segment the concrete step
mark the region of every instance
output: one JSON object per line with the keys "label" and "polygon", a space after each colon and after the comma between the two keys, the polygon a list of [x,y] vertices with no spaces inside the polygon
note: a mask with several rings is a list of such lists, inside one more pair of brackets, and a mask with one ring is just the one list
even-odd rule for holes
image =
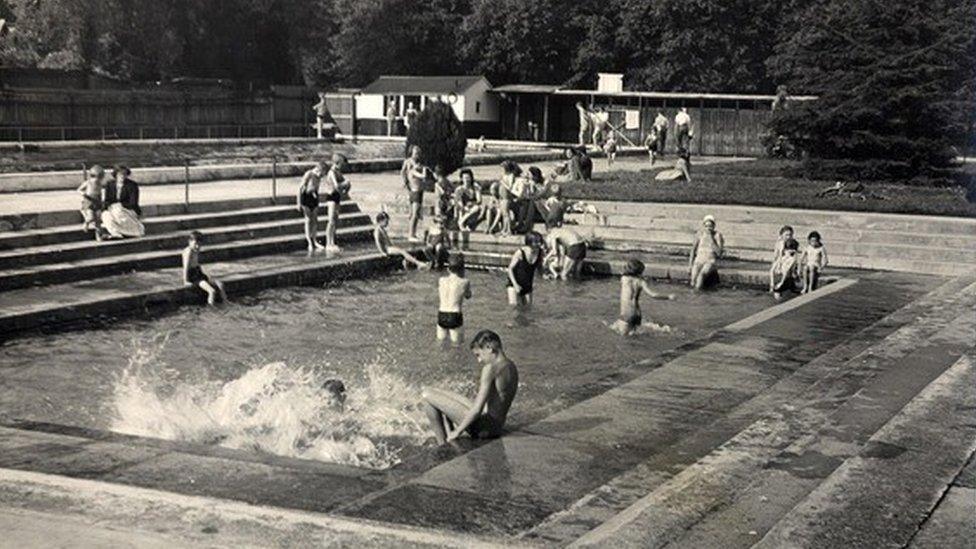
{"label": "concrete step", "polygon": [[[698,547],[749,547],[847,457],[872,451],[868,438],[930,383],[951,368],[965,348],[965,334],[972,326],[959,331],[960,313],[973,303],[959,304],[951,299],[960,289],[955,287],[937,297],[935,292],[919,301],[929,301],[923,306],[915,304],[891,316],[910,322],[879,342],[824,370],[831,357],[824,355],[787,380],[766,394],[763,413],[728,442],[672,476],[651,465],[639,467],[599,491],[604,501],[620,502],[610,495],[619,490],[632,494],[642,482],[651,492],[611,517],[594,512],[594,497],[573,511],[577,516],[560,517],[563,529],[549,525],[539,533],[563,533],[583,516],[600,521],[597,527],[578,539],[576,546],[619,545]],[[836,539],[833,543],[810,544],[774,543],[769,547],[794,546],[853,546]],[[789,389],[770,402],[768,397]],[[589,514],[580,511],[589,505]],[[924,470],[923,461],[915,465]]]}
{"label": "concrete step", "polygon": [[[243,239],[255,238],[303,231],[304,221],[293,208],[271,207],[199,219],[195,216],[179,216],[178,220],[164,221],[155,227],[159,233],[141,238],[110,240],[99,242],[89,240],[23,248],[0,252],[0,278],[4,270],[21,270],[34,266],[83,260],[157,250],[183,248],[186,244],[188,230],[199,230],[207,236],[207,246]],[[370,225],[370,218],[364,214],[354,212],[355,206],[346,207],[347,213],[340,214],[338,227]],[[184,227],[164,232],[164,228],[175,225]],[[320,214],[320,226],[324,228],[327,219]],[[218,223],[226,220],[226,225]],[[188,226],[193,229],[182,228]]]}
{"label": "concrete step", "polygon": [[[95,319],[113,319],[142,314],[154,314],[188,304],[205,303],[205,295],[199,289],[183,285],[179,268],[119,274],[109,285],[97,279],[40,288],[28,288],[0,294],[0,340],[41,328],[49,330],[86,323]],[[327,281],[374,276],[400,267],[401,261],[396,256],[381,256],[370,244],[351,242],[340,256],[330,258],[324,255],[305,257],[304,253],[278,253],[245,259],[216,258],[202,265],[207,272],[217,277],[224,283],[229,297],[275,287],[320,284]],[[356,236],[361,229],[345,229],[346,236]]]}
{"label": "concrete step", "polygon": [[[46,285],[111,276],[132,271],[160,269],[181,266],[181,257],[178,249],[141,252],[74,262],[39,265],[32,268],[0,271],[0,287],[5,291],[33,286]],[[200,258],[202,262],[222,261],[305,249],[306,243],[298,223],[296,232],[295,226],[285,225],[278,228],[266,228],[276,235],[246,240],[236,240],[212,246],[205,246],[201,251]],[[341,244],[366,241],[372,239],[372,227],[360,225],[337,230],[337,241]]]}
{"label": "concrete step", "polygon": [[[188,213],[177,212],[171,215],[164,215],[144,218],[147,236],[230,225],[236,225],[281,219],[301,218],[292,200],[282,205],[269,205],[239,209],[228,208],[223,210]],[[93,241],[93,235],[80,230],[80,221],[76,224],[40,229],[0,233],[0,252],[39,246],[47,246],[84,241]],[[340,213],[358,212],[359,208],[355,203],[349,202],[341,206]]]}
{"label": "concrete step", "polygon": [[[192,202],[188,204],[181,202],[142,205],[143,214],[145,218],[186,214],[193,214],[255,208],[277,204],[294,204],[294,196],[286,194],[274,201],[270,197],[264,198],[231,199],[215,201]],[[0,235],[4,235],[8,231],[18,232],[67,225],[81,225],[82,217],[78,209],[51,211],[26,214],[16,214],[0,215]]]}
{"label": "concrete step", "polygon": [[[820,486],[778,523],[753,548],[766,549],[788,546],[823,547],[906,547],[939,503],[950,484],[976,449],[976,393],[972,389],[976,384],[976,365],[971,357],[964,356],[930,385],[874,435],[860,453],[846,460]],[[964,530],[957,533],[951,544],[962,547],[973,542]],[[968,520],[972,524],[975,504],[970,500]]]}

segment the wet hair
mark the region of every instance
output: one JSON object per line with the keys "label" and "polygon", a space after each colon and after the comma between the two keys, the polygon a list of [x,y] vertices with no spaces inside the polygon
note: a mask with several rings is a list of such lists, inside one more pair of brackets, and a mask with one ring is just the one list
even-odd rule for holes
{"label": "wet hair", "polygon": [[799,243],[794,238],[790,238],[785,241],[784,245],[784,249],[787,250],[797,251],[799,248]]}
{"label": "wet hair", "polygon": [[529,246],[538,247],[543,245],[544,241],[544,237],[539,233],[535,231],[530,231],[525,235],[524,240],[524,244]]}
{"label": "wet hair", "polygon": [[189,239],[192,240],[199,242],[202,241],[203,236],[201,232],[194,230],[189,233]]}
{"label": "wet hair", "polygon": [[522,172],[521,168],[519,167],[517,163],[511,160],[506,160],[500,163],[504,173],[509,174],[520,175]]}
{"label": "wet hair", "polygon": [[794,233],[795,232],[793,227],[789,225],[785,225],[780,228],[779,233],[781,236],[784,232],[788,231],[792,233]]}
{"label": "wet hair", "polygon": [[471,169],[465,168],[466,169],[462,169],[459,173],[459,176],[463,182],[463,178],[466,174],[470,176],[472,181],[476,180],[475,179],[474,175]]}
{"label": "wet hair", "polygon": [[459,254],[455,255],[449,257],[447,268],[449,272],[455,274],[462,277],[465,273],[465,262],[463,256]]}
{"label": "wet hair", "polygon": [[645,266],[643,262],[635,258],[630,258],[627,262],[624,267],[623,274],[627,276],[641,276],[645,270]]}
{"label": "wet hair", "polygon": [[819,241],[819,240],[823,240],[819,232],[815,231],[811,231],[807,236],[807,240],[809,240],[815,238]]}
{"label": "wet hair", "polygon": [[346,390],[344,383],[338,379],[332,378],[325,381],[322,386],[323,389],[330,392],[334,394],[344,394]]}
{"label": "wet hair", "polygon": [[480,331],[475,335],[470,344],[470,349],[489,349],[496,353],[502,351],[502,344],[500,336],[495,331],[485,329]]}
{"label": "wet hair", "polygon": [[541,183],[544,179],[541,169],[535,166],[533,166],[528,169],[530,176],[533,181],[537,183]]}
{"label": "wet hair", "polygon": [[390,218],[388,213],[382,211],[375,215],[375,222],[378,224],[388,221],[389,221]]}

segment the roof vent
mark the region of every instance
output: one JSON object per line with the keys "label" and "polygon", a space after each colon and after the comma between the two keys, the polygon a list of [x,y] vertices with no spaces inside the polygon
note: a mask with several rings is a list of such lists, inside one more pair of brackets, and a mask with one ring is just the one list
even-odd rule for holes
{"label": "roof vent", "polygon": [[607,93],[618,93],[623,91],[623,73],[598,73],[598,82],[597,91]]}

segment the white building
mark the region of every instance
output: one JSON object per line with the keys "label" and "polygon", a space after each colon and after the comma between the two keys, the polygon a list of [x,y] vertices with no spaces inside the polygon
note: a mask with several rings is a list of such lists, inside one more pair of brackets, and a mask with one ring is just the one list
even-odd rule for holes
{"label": "white building", "polygon": [[418,111],[422,110],[429,101],[436,99],[450,104],[458,118],[464,125],[468,137],[475,138],[481,135],[492,137],[497,136],[499,125],[499,112],[497,96],[489,93],[492,87],[490,82],[483,76],[382,76],[355,94],[355,110],[357,133],[367,135],[387,135],[387,112],[389,105],[393,105],[397,114],[394,135],[404,135],[403,120],[410,104]]}

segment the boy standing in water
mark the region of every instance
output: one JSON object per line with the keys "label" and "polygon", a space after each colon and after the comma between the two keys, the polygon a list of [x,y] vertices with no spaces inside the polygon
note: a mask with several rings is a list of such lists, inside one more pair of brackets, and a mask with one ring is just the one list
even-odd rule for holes
{"label": "boy standing in water", "polygon": [[690,276],[690,285],[698,290],[703,289],[708,282],[715,283],[718,275],[717,260],[724,254],[724,238],[721,233],[717,231],[714,216],[706,215],[703,220],[703,227],[698,233],[689,256]]}
{"label": "boy standing in water", "polygon": [[508,412],[517,392],[519,380],[517,366],[505,355],[499,335],[491,330],[482,330],[473,339],[470,346],[482,368],[478,392],[473,402],[458,394],[444,390],[430,388],[423,391],[422,395],[428,418],[439,443],[456,440],[465,431],[473,438],[494,438],[501,436]]}
{"label": "boy standing in water", "polygon": [[199,254],[202,235],[199,231],[192,231],[189,236],[188,245],[182,252],[183,274],[184,283],[188,285],[194,285],[205,291],[208,296],[208,305],[215,305],[218,295],[223,302],[227,301],[223,283],[204,273],[199,264]]}
{"label": "boy standing in water", "polygon": [[458,345],[463,338],[463,323],[462,304],[465,299],[470,299],[472,295],[469,281],[464,277],[465,271],[464,261],[462,255],[455,255],[450,258],[448,265],[448,274],[439,278],[439,298],[440,302],[437,323],[437,341],[444,341],[449,336],[452,344]]}
{"label": "boy standing in water", "polygon": [[622,335],[633,335],[643,322],[639,301],[642,293],[653,299],[673,299],[673,296],[666,296],[653,292],[642,277],[645,266],[640,260],[630,258],[625,267],[621,279],[620,310],[620,318],[610,327]]}

